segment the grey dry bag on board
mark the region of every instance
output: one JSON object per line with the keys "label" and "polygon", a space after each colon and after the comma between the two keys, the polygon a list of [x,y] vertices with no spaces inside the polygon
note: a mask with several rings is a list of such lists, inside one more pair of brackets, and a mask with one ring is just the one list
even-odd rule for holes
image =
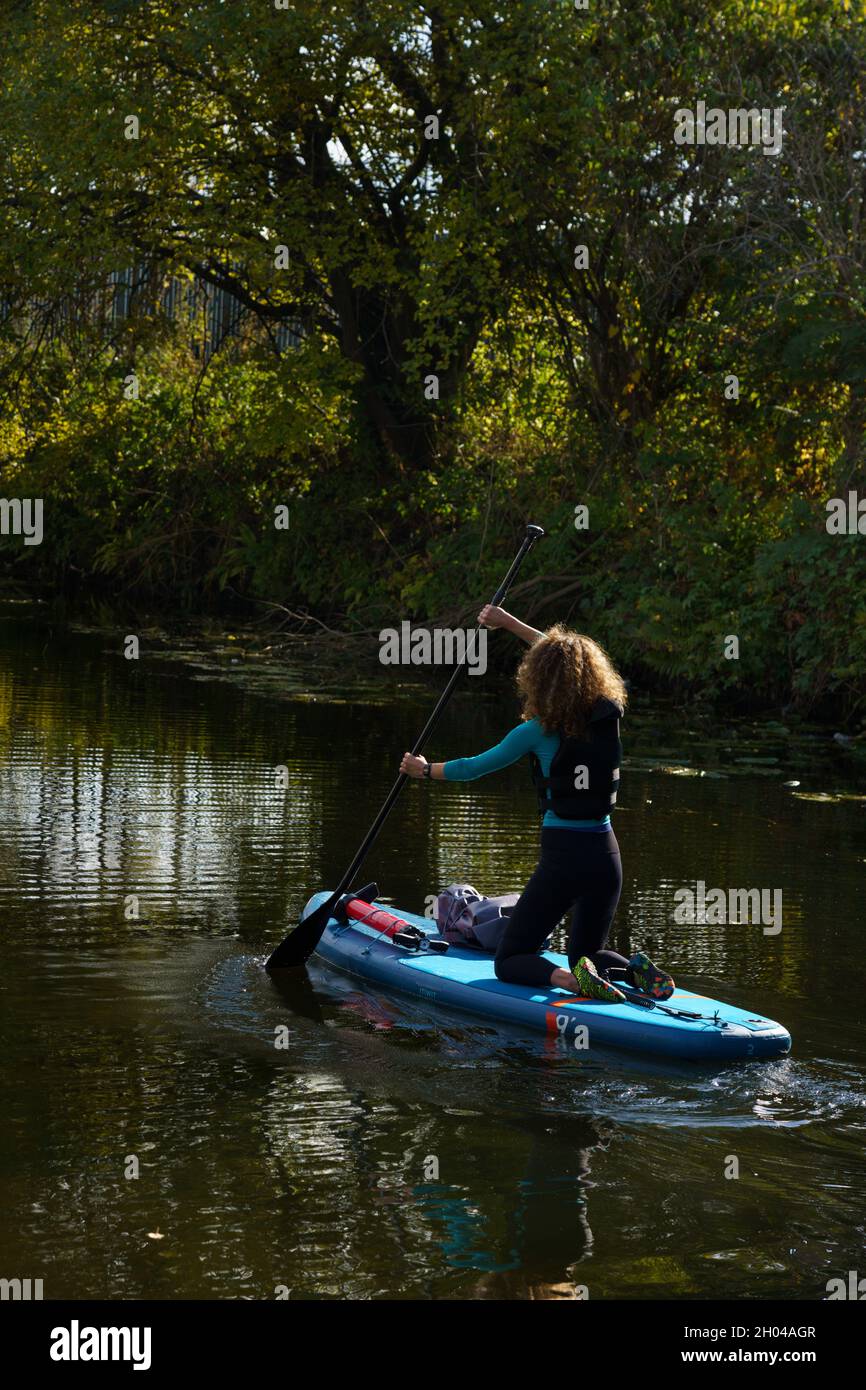
{"label": "grey dry bag on board", "polygon": [[495,953],[507,925],[508,918],[520,895],[513,893],[491,898],[482,896],[471,885],[455,883],[450,885],[438,895],[435,914],[441,935],[450,942]]}

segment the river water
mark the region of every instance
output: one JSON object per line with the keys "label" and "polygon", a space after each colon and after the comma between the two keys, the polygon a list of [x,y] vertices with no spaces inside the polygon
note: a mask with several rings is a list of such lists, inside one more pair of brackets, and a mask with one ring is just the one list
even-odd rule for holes
{"label": "river water", "polygon": [[[826,1298],[828,1281],[862,1268],[866,1203],[863,932],[866,895],[866,760],[832,742],[831,731],[736,721],[634,700],[617,824],[626,878],[612,944],[626,952],[648,945],[684,985],[781,1019],[795,1038],[791,1056],[715,1069],[608,1052],[581,1056],[550,1041],[383,995],[314,961],[302,980],[278,986],[261,967],[311,892],[339,879],[436,696],[410,685],[329,685],[311,659],[284,688],[254,679],[242,654],[189,664],[143,649],[138,662],[123,659],[122,635],[62,631],[25,606],[5,606],[0,617],[0,892],[2,896],[2,1220],[0,1277],[43,1278],[45,1298],[567,1298],[586,1288],[590,1299]],[[422,911],[425,896],[456,877],[492,893],[519,888],[533,866],[538,830],[525,769],[515,768],[472,786],[409,785],[366,866],[396,905]],[[782,889],[785,925],[776,935],[756,925],[677,925],[672,895],[700,879],[710,886]],[[515,722],[512,694],[469,676],[429,750],[437,758],[479,752]]]}

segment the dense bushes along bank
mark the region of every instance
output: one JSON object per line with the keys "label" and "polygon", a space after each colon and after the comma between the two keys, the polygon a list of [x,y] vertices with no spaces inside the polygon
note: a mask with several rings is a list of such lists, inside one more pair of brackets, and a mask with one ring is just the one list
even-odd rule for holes
{"label": "dense bushes along bank", "polygon": [[[154,398],[147,410],[131,403],[115,416],[101,409],[99,383],[65,403],[62,438],[46,423],[25,462],[13,472],[15,495],[45,498],[45,538],[39,547],[26,547],[13,535],[1,542],[5,570],[26,588],[69,592],[83,587],[165,611],[264,611],[259,600],[314,614],[333,628],[371,630],[399,619],[469,621],[476,599],[491,589],[527,517],[548,530],[514,596],[512,606],[538,625],[562,618],[599,636],[626,666],[664,687],[724,692],[738,703],[795,701],[805,712],[832,698],[835,707],[855,717],[866,686],[866,536],[828,534],[825,500],[832,479],[817,467],[806,496],[780,487],[761,459],[745,457],[732,464],[723,408],[696,436],[683,421],[681,450],[670,449],[677,421],[670,415],[654,450],[648,439],[630,466],[569,445],[518,424],[495,432],[470,414],[453,462],[438,471],[381,484],[373,465],[351,455],[348,443],[286,460],[269,440],[266,401],[279,401],[279,368],[215,364],[194,424],[190,414],[191,376],[163,361],[146,383]],[[740,636],[739,661],[724,658],[724,638]],[[286,506],[287,530],[273,523]]]}

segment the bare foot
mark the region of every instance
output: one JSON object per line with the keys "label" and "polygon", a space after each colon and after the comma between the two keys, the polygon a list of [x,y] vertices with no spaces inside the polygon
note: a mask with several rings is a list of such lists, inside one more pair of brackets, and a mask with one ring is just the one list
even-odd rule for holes
{"label": "bare foot", "polygon": [[551,976],[551,986],[563,989],[573,993],[580,993],[580,987],[575,977],[571,972],[561,968],[556,968]]}

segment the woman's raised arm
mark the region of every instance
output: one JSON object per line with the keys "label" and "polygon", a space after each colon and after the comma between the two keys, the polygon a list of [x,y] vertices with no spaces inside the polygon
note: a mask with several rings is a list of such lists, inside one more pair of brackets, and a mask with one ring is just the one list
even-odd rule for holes
{"label": "woman's raised arm", "polygon": [[501,628],[512,633],[531,646],[543,636],[543,632],[523,623],[518,619],[503,609],[492,605],[486,605],[479,614],[477,620],[482,626],[490,628]]}

